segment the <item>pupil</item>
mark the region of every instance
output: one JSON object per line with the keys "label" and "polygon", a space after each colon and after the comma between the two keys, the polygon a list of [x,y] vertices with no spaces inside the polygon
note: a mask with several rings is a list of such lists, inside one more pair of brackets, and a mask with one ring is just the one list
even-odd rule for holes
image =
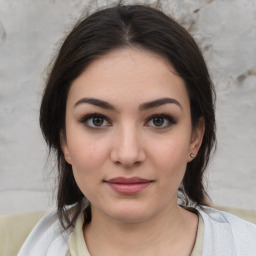
{"label": "pupil", "polygon": [[155,126],[162,126],[164,122],[164,119],[160,117],[157,117],[153,119],[153,122]]}
{"label": "pupil", "polygon": [[101,117],[94,117],[93,120],[93,124],[96,126],[101,126],[103,123],[103,118]]}

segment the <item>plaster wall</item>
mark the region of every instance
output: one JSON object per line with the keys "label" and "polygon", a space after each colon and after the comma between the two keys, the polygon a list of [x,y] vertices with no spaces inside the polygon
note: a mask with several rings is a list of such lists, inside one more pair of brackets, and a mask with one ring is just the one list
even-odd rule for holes
{"label": "plaster wall", "polygon": [[[45,209],[53,205],[54,167],[50,160],[46,165],[47,150],[40,132],[38,122],[38,114],[40,99],[49,63],[64,37],[81,14],[115,2],[105,0],[11,0],[0,0],[0,214],[8,214]],[[214,204],[256,210],[256,75],[256,0],[233,0],[229,1],[213,0],[209,1],[197,0],[192,1],[184,0],[161,0],[159,1],[124,1],[128,3],[145,3],[160,4],[162,9],[173,16],[187,29],[191,32],[202,49],[210,70],[217,92],[217,131],[218,147],[214,159],[209,166],[207,174],[208,182],[208,190]]]}

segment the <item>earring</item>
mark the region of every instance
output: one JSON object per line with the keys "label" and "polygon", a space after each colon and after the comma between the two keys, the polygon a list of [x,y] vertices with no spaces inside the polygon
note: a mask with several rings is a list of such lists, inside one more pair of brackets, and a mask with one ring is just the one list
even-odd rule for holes
{"label": "earring", "polygon": [[192,152],[190,155],[191,158],[194,158],[195,156]]}

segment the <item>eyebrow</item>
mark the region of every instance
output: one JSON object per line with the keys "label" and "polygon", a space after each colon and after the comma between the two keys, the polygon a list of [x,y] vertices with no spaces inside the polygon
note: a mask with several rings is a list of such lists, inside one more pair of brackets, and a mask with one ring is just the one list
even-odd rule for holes
{"label": "eyebrow", "polygon": [[180,103],[175,99],[171,98],[160,98],[162,99],[158,99],[150,102],[144,103],[139,106],[139,108],[141,111],[160,106],[168,103],[175,104],[181,108],[182,110],[182,107]]}
{"label": "eyebrow", "polygon": [[75,103],[74,107],[75,107],[83,103],[87,103],[93,105],[103,108],[113,110],[115,110],[115,107],[109,103],[105,101],[99,99],[91,98],[83,98],[79,100]]}
{"label": "eyebrow", "polygon": [[[158,107],[162,105],[170,103],[170,104],[174,104],[178,106],[182,109],[182,107],[180,103],[175,99],[171,98],[161,98],[156,100],[144,103],[139,106],[139,110],[141,111],[146,110],[152,108]],[[74,107],[75,107],[83,103],[87,103],[93,105],[106,109],[117,111],[117,109],[111,104],[105,101],[99,99],[93,98],[82,98],[75,103]]]}

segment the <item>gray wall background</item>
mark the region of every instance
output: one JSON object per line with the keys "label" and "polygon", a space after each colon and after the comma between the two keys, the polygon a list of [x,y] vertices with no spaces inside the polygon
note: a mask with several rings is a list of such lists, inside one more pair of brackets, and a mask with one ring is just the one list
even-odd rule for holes
{"label": "gray wall background", "polygon": [[[0,0],[0,214],[8,214],[45,209],[54,205],[53,195],[54,181],[54,166],[50,160],[46,166],[47,150],[39,130],[38,117],[40,98],[47,72],[47,66],[55,53],[64,37],[81,14],[115,2],[105,0],[36,0]],[[163,10],[172,15],[185,27],[191,32],[202,49],[210,70],[217,92],[217,108],[218,148],[214,158],[209,167],[207,173],[209,194],[215,204],[256,210],[256,33],[256,0],[231,0],[227,1],[215,0],[196,0],[192,1],[184,0],[164,0],[160,1],[125,1],[125,3],[144,3],[161,4]]]}

